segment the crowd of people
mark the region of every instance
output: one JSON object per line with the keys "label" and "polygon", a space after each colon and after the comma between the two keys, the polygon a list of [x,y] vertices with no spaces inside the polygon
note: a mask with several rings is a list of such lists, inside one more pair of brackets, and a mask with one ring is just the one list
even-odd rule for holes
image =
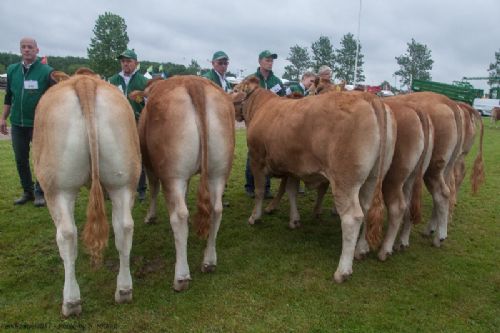
{"label": "crowd of people", "polygon": [[[56,83],[51,77],[53,68],[42,62],[38,56],[39,50],[36,40],[30,37],[24,37],[20,42],[21,61],[11,65],[7,68],[7,82],[3,113],[0,122],[0,133],[8,135],[7,120],[10,116],[12,145],[18,173],[23,192],[19,198],[14,201],[14,205],[23,205],[33,200],[35,207],[44,207],[45,203],[43,191],[38,182],[33,180],[29,159],[36,105],[47,89]],[[269,90],[280,96],[291,95],[306,96],[316,77],[314,73],[309,71],[303,74],[300,82],[287,87],[282,82],[273,72],[273,64],[278,55],[268,50],[263,50],[258,56],[258,68],[252,75],[258,78],[262,88]],[[148,79],[138,71],[138,59],[135,50],[126,49],[118,57],[122,70],[109,78],[108,82],[114,85],[126,96],[132,91],[137,90],[141,91],[145,89]],[[211,63],[213,68],[202,76],[212,81],[228,93],[232,88],[231,83],[227,80],[226,75],[230,58],[224,51],[218,51],[213,54]],[[245,191],[247,195],[253,198],[255,194],[254,179],[249,166],[249,159],[247,155]],[[144,167],[137,187],[138,201],[144,201],[146,192],[146,181]],[[137,122],[144,106],[144,101],[139,102],[128,98],[129,102],[133,110]],[[321,66],[318,72],[319,77],[330,81],[333,73],[329,66]],[[272,198],[270,176],[266,180],[265,198]]]}

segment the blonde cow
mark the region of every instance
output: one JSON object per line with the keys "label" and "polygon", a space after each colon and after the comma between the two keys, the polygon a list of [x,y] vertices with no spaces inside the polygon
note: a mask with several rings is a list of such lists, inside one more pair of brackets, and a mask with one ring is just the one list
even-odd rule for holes
{"label": "blonde cow", "polygon": [[80,188],[87,184],[91,184],[87,209],[87,221],[83,233],[83,240],[88,249],[94,264],[99,265],[102,259],[102,252],[107,244],[109,228],[106,218],[102,185],[108,192],[113,204],[112,217],[116,246],[120,257],[120,266],[114,300],[118,303],[132,301],[132,280],[129,267],[130,250],[132,245],[133,223],[131,212],[134,200],[134,195],[140,171],[140,154],[138,137],[132,109],[124,96],[113,86],[91,75],[82,75],[78,74],[55,85],[43,96],[36,110],[33,140],[35,173],[45,192],[45,196],[50,213],[57,229],[56,238],[65,271],[62,311],[63,316],[76,315],[81,312],[80,290],[75,275],[75,263],[77,255],[77,230],[73,214],[75,202]]}
{"label": "blonde cow", "polygon": [[[358,95],[337,93],[333,96],[322,95],[298,99],[283,99],[269,91],[260,88],[258,79],[251,78],[244,81],[234,89],[233,100],[236,106],[236,120],[245,120],[247,128],[247,141],[250,157],[250,166],[255,177],[256,189],[255,207],[248,221],[251,225],[261,218],[265,176],[267,174],[280,177],[288,177],[286,186],[289,194],[294,198],[298,179],[302,179],[309,187],[317,187],[327,182],[332,185],[337,210],[341,218],[342,236],[342,252],[337,270],[334,275],[335,282],[342,282],[352,274],[352,264],[355,247],[361,225],[366,215],[368,228],[366,233],[370,245],[376,246],[380,238],[383,206],[381,191],[383,178],[389,167],[393,155],[396,132],[396,125],[392,112],[384,108],[378,97],[365,94]],[[295,221],[299,218],[296,207],[291,207],[295,200],[291,198],[290,221]]]}
{"label": "blonde cow", "polygon": [[194,218],[198,235],[208,238],[201,269],[204,273],[214,271],[217,263],[216,246],[216,238],[222,216],[222,195],[232,164],[235,140],[234,119],[234,107],[229,97],[222,89],[206,79],[193,76],[182,76],[154,82],[146,89],[147,103],[140,118],[139,129],[141,147],[151,189],[151,203],[145,221],[150,224],[156,217],[156,200],[161,182],[170,218],[170,222],[175,240],[176,256],[175,272],[173,287],[177,292],[188,288],[191,277],[187,257],[188,221],[189,213],[185,200],[189,180],[197,173],[201,174],[197,200],[198,212]]}

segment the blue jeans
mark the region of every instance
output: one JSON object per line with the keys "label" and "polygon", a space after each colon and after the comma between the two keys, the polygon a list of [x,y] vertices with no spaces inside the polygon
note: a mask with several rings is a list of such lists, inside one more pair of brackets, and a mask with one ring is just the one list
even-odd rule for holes
{"label": "blue jeans", "polygon": [[141,172],[137,188],[137,192],[146,192],[147,187],[146,178],[144,167],[142,165]]}
{"label": "blue jeans", "polygon": [[[247,192],[253,192],[255,191],[254,178],[250,168],[250,159],[248,154],[247,153],[247,157],[245,175],[246,181],[245,188]],[[270,176],[266,176],[265,191],[265,193],[269,193],[271,184],[270,181]]]}
{"label": "blue jeans", "polygon": [[24,127],[13,125],[11,127],[11,133],[12,145],[15,157],[16,165],[22,187],[25,192],[33,192],[34,189],[36,194],[43,195],[43,192],[38,182],[34,184],[32,179],[32,175],[29,162],[30,146],[32,139],[33,131],[33,127]]}

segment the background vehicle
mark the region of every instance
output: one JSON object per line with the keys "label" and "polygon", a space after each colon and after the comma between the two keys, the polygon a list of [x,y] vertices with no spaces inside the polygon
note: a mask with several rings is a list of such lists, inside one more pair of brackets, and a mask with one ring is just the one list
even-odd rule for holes
{"label": "background vehicle", "polygon": [[491,116],[492,109],[495,107],[500,107],[500,99],[475,98],[472,106],[481,113],[482,116]]}
{"label": "background vehicle", "polygon": [[470,105],[472,105],[475,98],[483,97],[484,91],[480,89],[476,89],[460,85],[447,84],[438,82],[430,81],[418,80],[414,79],[411,86],[412,91],[418,92],[421,91],[429,91],[439,93],[448,97],[453,100],[467,103]]}

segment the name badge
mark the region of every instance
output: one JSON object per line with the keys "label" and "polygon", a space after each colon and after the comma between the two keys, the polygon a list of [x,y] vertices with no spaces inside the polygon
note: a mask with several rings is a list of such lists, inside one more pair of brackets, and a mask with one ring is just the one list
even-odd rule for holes
{"label": "name badge", "polygon": [[277,84],[271,88],[270,91],[274,92],[272,93],[277,93],[282,89],[280,85],[278,84]]}
{"label": "name badge", "polygon": [[38,89],[38,81],[34,80],[25,80],[24,83],[24,89],[29,89],[31,90]]}

